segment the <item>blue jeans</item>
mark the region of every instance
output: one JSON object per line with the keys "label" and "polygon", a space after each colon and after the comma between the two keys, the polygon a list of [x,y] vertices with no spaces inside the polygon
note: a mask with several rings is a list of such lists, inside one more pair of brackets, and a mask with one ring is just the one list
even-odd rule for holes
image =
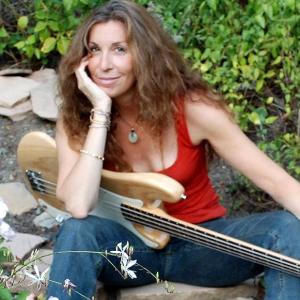
{"label": "blue jeans", "polygon": [[[154,250],[148,247],[139,239],[125,228],[109,220],[91,216],[85,219],[70,219],[65,222],[58,234],[55,246],[55,252],[59,251],[74,250],[105,251],[115,250],[116,245],[121,242],[125,245],[127,241],[134,247],[133,259],[137,259],[138,263],[154,273],[159,272],[161,279],[175,282],[179,282],[202,286],[217,287],[235,285],[259,274],[264,271],[266,290],[265,300],[300,300],[300,278],[271,269],[198,245],[176,238],[172,238],[168,245],[162,250]],[[300,223],[298,219],[288,212],[281,211],[251,215],[246,217],[231,219],[222,218],[203,223],[202,226],[233,237],[300,259]],[[155,282],[155,278],[139,268],[131,268],[136,270],[137,279],[123,279],[105,258],[97,254],[79,253],[67,253],[63,254],[55,254],[50,275],[50,281],[62,282],[68,278],[75,284],[77,291],[90,298],[94,295],[97,279],[105,285],[121,287],[129,287],[147,284]],[[49,282],[48,295],[57,297],[61,300],[71,300],[84,299],[73,291],[71,298],[61,285]],[[114,265],[119,267],[120,259],[116,257],[110,257]]]}

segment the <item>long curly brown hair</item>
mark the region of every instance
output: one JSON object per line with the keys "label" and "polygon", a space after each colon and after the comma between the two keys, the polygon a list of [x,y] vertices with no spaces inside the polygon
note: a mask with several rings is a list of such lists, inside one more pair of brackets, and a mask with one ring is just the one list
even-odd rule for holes
{"label": "long curly brown hair", "polygon": [[[159,23],[144,7],[127,0],[111,0],[104,5],[96,9],[77,30],[67,54],[62,59],[59,70],[59,82],[60,90],[63,101],[61,109],[61,117],[72,148],[77,150],[83,142],[88,130],[90,113],[92,106],[90,102],[78,88],[74,70],[79,64],[82,58],[88,54],[88,43],[89,33],[93,25],[110,21],[119,21],[123,23],[127,31],[128,43],[133,55],[134,73],[137,80],[135,85],[138,102],[138,121],[142,122],[152,129],[153,134],[159,135],[161,131],[173,118],[176,111],[177,102],[184,99],[193,92],[203,95],[199,101],[205,101],[213,104],[222,107],[222,101],[218,101],[221,97],[213,93],[203,81],[197,72],[192,71],[179,52],[176,44]],[[123,153],[114,136],[116,111],[113,106],[112,113],[112,128],[108,135],[106,150],[105,154],[108,160],[113,162],[118,170],[129,170],[130,166],[122,159]]]}

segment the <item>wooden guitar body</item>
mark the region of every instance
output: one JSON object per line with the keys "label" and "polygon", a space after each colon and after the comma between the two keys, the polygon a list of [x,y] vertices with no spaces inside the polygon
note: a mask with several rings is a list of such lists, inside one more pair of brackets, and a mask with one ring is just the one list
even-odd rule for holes
{"label": "wooden guitar body", "polygon": [[[164,215],[162,208],[162,202],[178,202],[184,193],[183,187],[176,181],[164,175],[153,173],[122,173],[103,170],[102,174],[98,205],[91,213],[91,214],[111,219],[121,224],[131,230],[142,239],[148,245],[153,248],[162,248],[169,242],[169,234],[138,224],[133,224],[125,220],[120,210],[121,203],[125,203],[132,206],[143,207],[158,214]],[[42,132],[30,132],[22,138],[19,144],[17,152],[18,163],[24,174],[26,185],[36,199],[42,199],[52,206],[60,210],[65,211],[65,207],[63,202],[56,198],[55,193],[56,183],[58,171],[56,145],[54,139]],[[115,207],[111,210],[112,202]]]}

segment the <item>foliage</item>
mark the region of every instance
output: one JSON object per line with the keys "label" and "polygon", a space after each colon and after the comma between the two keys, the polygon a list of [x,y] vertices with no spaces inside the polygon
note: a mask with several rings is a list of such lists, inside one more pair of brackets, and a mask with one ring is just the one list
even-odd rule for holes
{"label": "foliage", "polygon": [[[295,0],[284,1],[278,0],[249,0],[247,5],[243,7],[236,0],[192,0],[188,3],[177,0],[156,1],[152,8],[163,19],[166,26],[180,46],[186,59],[190,61],[193,68],[200,71],[204,79],[216,89],[223,94],[243,130],[257,143],[262,150],[288,170],[291,174],[300,180],[300,117],[298,116],[300,107],[300,75],[299,71],[300,59],[299,47],[300,43],[300,2]],[[243,176],[237,174],[232,190],[232,196],[246,194],[244,200],[255,199],[252,205],[248,206],[248,210],[265,210],[274,205],[265,194],[259,191]],[[241,200],[234,203],[233,210],[238,210],[241,206],[245,205],[245,201]],[[255,205],[256,201],[261,202],[261,207]]]}
{"label": "foliage", "polygon": [[[299,139],[300,121],[298,116],[300,99],[300,51],[300,2],[296,0],[248,0],[246,5],[241,5],[235,0],[192,0],[188,1],[174,0],[135,0],[154,13],[172,35],[182,50],[184,56],[191,63],[192,67],[202,73],[203,78],[217,90],[224,95],[242,128],[249,136],[255,142],[274,159],[282,164],[294,176],[300,180],[299,166],[300,162],[299,153],[300,143]],[[94,0],[35,0],[34,11],[28,15],[19,15],[12,31],[6,24],[0,25],[0,37],[3,41],[0,45],[0,53],[49,65],[53,58],[65,53],[75,29],[89,10],[102,2]],[[245,186],[245,180],[239,177],[236,184]]]}
{"label": "foliage", "polygon": [[4,53],[14,58],[17,52],[17,59],[23,60],[27,59],[33,61],[40,61],[42,65],[53,64],[49,59],[54,58],[56,63],[59,56],[65,54],[68,48],[71,39],[77,26],[81,22],[83,17],[94,7],[102,3],[101,1],[95,0],[34,0],[34,11],[30,14],[25,16],[21,15],[17,17],[15,26],[11,25],[6,27],[5,24],[0,27],[0,36],[1,40],[0,49],[0,55]]}

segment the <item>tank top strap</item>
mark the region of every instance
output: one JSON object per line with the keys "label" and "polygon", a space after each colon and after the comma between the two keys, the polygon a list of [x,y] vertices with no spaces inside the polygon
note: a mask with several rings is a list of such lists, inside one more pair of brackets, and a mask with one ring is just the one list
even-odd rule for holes
{"label": "tank top strap", "polygon": [[175,119],[176,119],[176,127],[177,135],[178,135],[177,139],[180,145],[177,145],[180,147],[181,145],[185,147],[194,148],[198,146],[193,145],[193,144],[190,137],[187,125],[187,120],[186,122],[184,99],[180,99],[178,102],[177,107],[177,111]]}

